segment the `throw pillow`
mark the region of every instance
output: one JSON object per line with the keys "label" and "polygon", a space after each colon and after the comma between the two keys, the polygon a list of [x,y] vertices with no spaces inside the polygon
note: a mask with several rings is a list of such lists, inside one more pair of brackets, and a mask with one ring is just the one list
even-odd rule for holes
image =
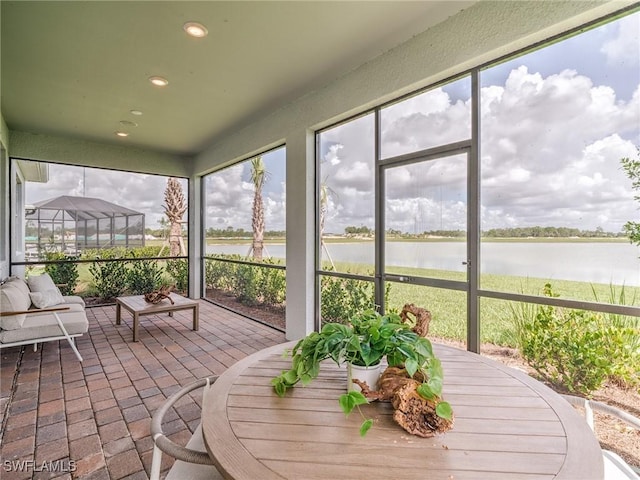
{"label": "throw pillow", "polygon": [[31,292],[29,295],[33,304],[37,308],[45,308],[64,303],[64,300],[59,290],[57,288],[36,292]]}
{"label": "throw pillow", "polygon": [[48,273],[42,273],[44,274],[33,276],[29,276],[27,279],[27,283],[31,292],[40,292],[57,288],[52,279]]}

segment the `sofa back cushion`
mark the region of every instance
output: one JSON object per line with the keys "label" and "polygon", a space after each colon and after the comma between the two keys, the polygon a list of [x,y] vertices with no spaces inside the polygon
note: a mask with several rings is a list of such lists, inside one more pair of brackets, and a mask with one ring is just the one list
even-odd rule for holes
{"label": "sofa back cushion", "polygon": [[8,283],[17,288],[26,296],[28,296],[30,292],[29,286],[27,285],[26,281],[19,277],[15,276],[12,276],[7,279]]}
{"label": "sofa back cushion", "polygon": [[[29,295],[24,293],[21,289],[12,282],[7,282],[0,286],[0,310],[4,313],[19,311],[24,311],[30,308],[31,302]],[[0,316],[0,328],[4,330],[12,330],[21,328],[26,317],[25,314],[18,315]]]}

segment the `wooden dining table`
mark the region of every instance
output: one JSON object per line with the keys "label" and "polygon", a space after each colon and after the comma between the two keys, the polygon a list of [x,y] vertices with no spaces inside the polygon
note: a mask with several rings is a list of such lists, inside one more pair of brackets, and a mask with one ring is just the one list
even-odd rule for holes
{"label": "wooden dining table", "polygon": [[338,397],[346,391],[346,370],[329,361],[323,363],[318,377],[307,386],[299,385],[289,390],[284,398],[277,397],[270,383],[273,377],[290,368],[291,360],[283,356],[283,351],[293,348],[295,341],[262,350],[243,359],[227,370],[205,394],[202,407],[203,434],[207,450],[223,477],[237,480],[302,479],[356,479],[379,480],[441,479],[446,480],[557,479],[578,480],[603,479],[604,469],[600,446],[586,422],[565,400],[548,387],[524,373],[477,354],[434,343],[434,351],[443,364],[444,374],[443,398],[452,405],[455,417],[453,428],[446,433],[429,438],[422,438],[408,433],[393,421],[391,404],[384,402],[374,402],[362,406],[362,414],[376,422],[363,438],[358,434],[362,418],[356,410],[346,417],[338,403]]}

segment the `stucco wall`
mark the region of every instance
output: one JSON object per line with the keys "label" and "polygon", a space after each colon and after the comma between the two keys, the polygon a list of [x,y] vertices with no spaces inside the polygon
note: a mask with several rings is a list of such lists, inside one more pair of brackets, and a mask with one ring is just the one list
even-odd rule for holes
{"label": "stucco wall", "polygon": [[8,200],[9,194],[9,185],[8,181],[9,175],[8,168],[8,128],[0,112],[0,196],[1,200],[0,205],[0,279],[3,279],[9,275],[9,244],[8,240],[9,204]]}
{"label": "stucco wall", "polygon": [[155,173],[169,176],[188,177],[191,172],[191,158],[124,146],[103,144],[55,136],[16,131],[11,130],[9,138],[11,145],[10,157],[46,161],[57,163],[106,168],[144,173]]}

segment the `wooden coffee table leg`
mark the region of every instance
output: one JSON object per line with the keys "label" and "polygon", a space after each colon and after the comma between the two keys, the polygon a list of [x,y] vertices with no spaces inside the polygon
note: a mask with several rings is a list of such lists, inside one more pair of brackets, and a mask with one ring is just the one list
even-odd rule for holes
{"label": "wooden coffee table leg", "polygon": [[136,342],[138,341],[138,333],[139,317],[138,313],[134,313],[133,316],[133,341]]}
{"label": "wooden coffee table leg", "polygon": [[200,305],[196,304],[193,309],[193,330],[196,331],[199,329],[199,306]]}

